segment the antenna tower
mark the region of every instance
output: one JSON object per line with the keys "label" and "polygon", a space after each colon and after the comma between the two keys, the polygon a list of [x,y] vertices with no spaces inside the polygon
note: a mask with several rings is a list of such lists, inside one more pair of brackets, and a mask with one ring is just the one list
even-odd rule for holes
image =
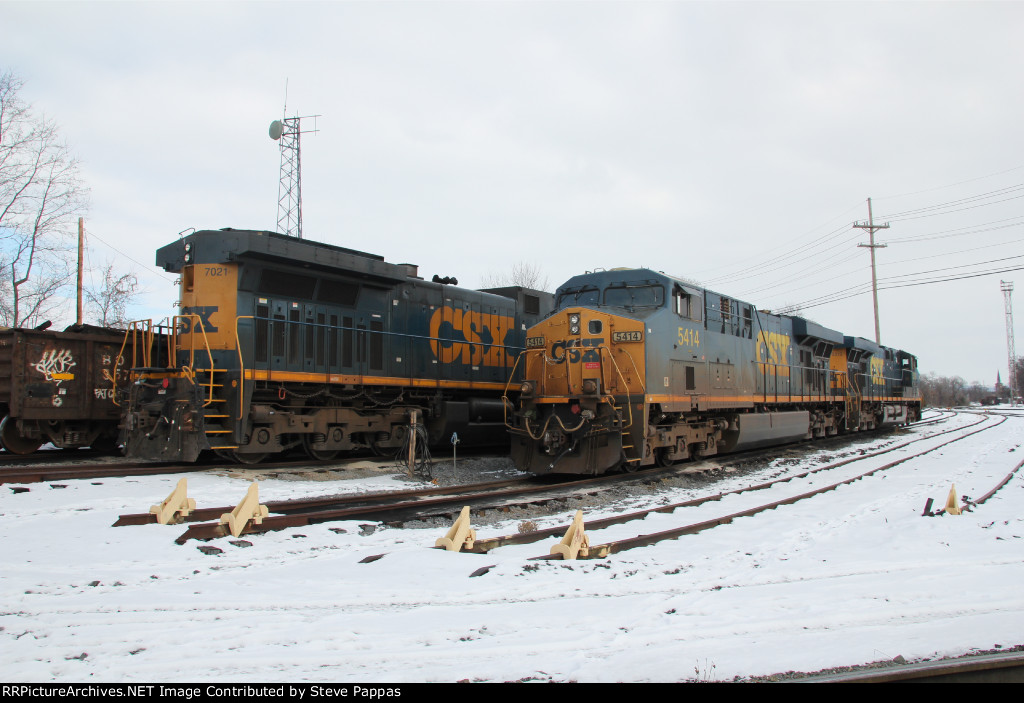
{"label": "antenna tower", "polygon": [[1001,288],[1004,298],[1009,374],[1008,378],[1011,397],[1011,405],[1016,405],[1017,389],[1018,380],[1016,376],[1016,361],[1013,322],[1012,303],[1012,293],[1014,286],[1013,282],[1006,282],[1001,280]]}
{"label": "antenna tower", "polygon": [[[315,119],[321,115],[284,117],[271,123],[269,130],[269,136],[280,143],[281,155],[277,231],[288,235],[302,239],[301,161],[301,151],[300,134],[317,132]],[[300,120],[314,118],[314,129],[303,131]],[[288,108],[285,103],[285,115]]]}

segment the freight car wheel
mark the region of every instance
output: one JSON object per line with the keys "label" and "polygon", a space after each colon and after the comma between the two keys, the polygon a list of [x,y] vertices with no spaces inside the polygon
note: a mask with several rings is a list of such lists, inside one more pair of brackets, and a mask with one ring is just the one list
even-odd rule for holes
{"label": "freight car wheel", "polygon": [[9,416],[5,416],[0,423],[0,442],[7,451],[16,454],[29,454],[39,449],[42,444],[42,440],[35,440],[23,437],[18,430],[16,421]]}

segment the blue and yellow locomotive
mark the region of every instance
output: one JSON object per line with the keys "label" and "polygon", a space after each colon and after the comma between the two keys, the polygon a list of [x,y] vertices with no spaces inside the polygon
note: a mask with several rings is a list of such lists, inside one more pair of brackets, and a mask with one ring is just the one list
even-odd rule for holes
{"label": "blue and yellow locomotive", "polygon": [[[261,231],[197,231],[157,251],[157,265],[180,276],[179,312],[165,325],[172,364],[156,365],[136,354],[122,434],[128,456],[156,460],[194,461],[205,449],[248,463],[300,446],[315,459],[330,459],[340,452],[357,449],[392,450],[402,445],[413,421],[425,428],[432,443],[457,433],[466,444],[506,440],[501,396],[525,339],[525,330],[551,312],[552,294],[517,287],[477,291],[457,288],[452,280],[423,281],[414,265],[387,263],[381,256]],[[145,338],[156,329],[149,321],[135,325],[128,335]]]}
{"label": "blue and yellow locomotive", "polygon": [[527,331],[526,350],[519,359],[524,381],[513,384],[521,396],[507,417],[516,467],[534,473],[594,474],[655,464],[664,465],[685,459],[916,420],[921,410],[916,357],[838,332],[802,318],[759,311],[752,305],[648,269],[618,269],[575,276],[556,291],[555,313]]}

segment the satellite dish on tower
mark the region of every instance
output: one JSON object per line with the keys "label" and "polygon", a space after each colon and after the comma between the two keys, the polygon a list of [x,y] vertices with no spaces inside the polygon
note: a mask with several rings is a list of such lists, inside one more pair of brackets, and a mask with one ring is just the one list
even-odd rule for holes
{"label": "satellite dish on tower", "polygon": [[271,123],[269,130],[269,135],[271,139],[275,140],[279,140],[283,134],[284,130],[284,126],[282,121],[276,120]]}

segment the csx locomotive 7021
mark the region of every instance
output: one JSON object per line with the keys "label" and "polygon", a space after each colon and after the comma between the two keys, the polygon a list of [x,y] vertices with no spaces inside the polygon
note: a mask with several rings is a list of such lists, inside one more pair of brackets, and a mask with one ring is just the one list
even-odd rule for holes
{"label": "csx locomotive 7021", "polygon": [[180,275],[180,312],[168,324],[175,361],[166,367],[134,368],[123,434],[127,455],[144,459],[193,461],[208,448],[247,464],[300,445],[312,458],[326,460],[342,451],[369,448],[381,451],[399,448],[414,417],[435,444],[457,432],[462,443],[506,440],[501,396],[525,337],[525,330],[551,311],[552,294],[517,287],[478,292],[419,278],[415,265],[386,263],[380,256],[267,232],[222,230],[195,232],[157,251],[157,265]]}
{"label": "csx locomotive 7021", "polygon": [[555,313],[529,330],[520,364],[525,370],[519,401],[508,415],[514,461],[519,469],[535,473],[596,474],[750,448],[916,420],[921,408],[916,358],[910,354],[837,332],[802,318],[758,311],[751,305],[646,268],[594,272],[572,278],[556,291]]}

